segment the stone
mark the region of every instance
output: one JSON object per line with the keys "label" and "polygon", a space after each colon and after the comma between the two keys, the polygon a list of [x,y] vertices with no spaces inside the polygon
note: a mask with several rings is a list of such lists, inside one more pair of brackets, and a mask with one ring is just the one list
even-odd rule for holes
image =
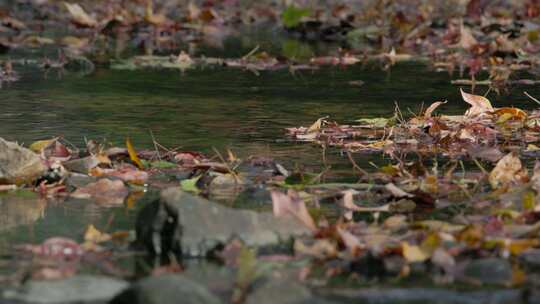
{"label": "stone", "polygon": [[540,249],[532,249],[524,252],[519,255],[519,259],[521,263],[525,266],[525,268],[533,270],[540,270]]}
{"label": "stone", "polygon": [[297,282],[289,280],[284,280],[271,278],[267,280],[259,286],[255,286],[253,291],[248,295],[245,304],[265,304],[280,303],[285,304],[308,303],[314,303],[311,291],[306,287]]}
{"label": "stone", "polygon": [[481,258],[483,259],[473,260],[466,265],[463,273],[464,279],[470,281],[470,280],[484,284],[493,285],[505,285],[510,283],[512,279],[512,267],[508,260],[500,258]]}
{"label": "stone", "polygon": [[39,155],[28,149],[21,146],[16,143],[7,141],[0,137],[0,183],[9,184],[17,184],[28,183],[44,174],[47,169],[40,159]]}
{"label": "stone", "polygon": [[250,210],[233,209],[184,192],[176,188],[171,188],[163,191],[160,198],[145,206],[138,216],[136,226],[138,243],[143,245],[152,253],[162,256],[169,252],[190,257],[198,257],[205,256],[213,250],[234,238],[238,238],[248,246],[258,247],[277,246],[298,237],[311,234],[310,230],[303,225],[300,221],[292,217],[276,217],[270,213],[260,213]]}
{"label": "stone", "polygon": [[172,303],[195,304],[218,304],[223,302],[220,299],[209,291],[206,287],[187,278],[182,275],[176,274],[168,274],[158,276],[145,278],[131,286],[113,299],[109,304],[165,304]]}
{"label": "stone", "polygon": [[36,281],[31,280],[25,283],[21,288],[14,290],[7,290],[3,293],[4,298],[19,301],[25,303],[47,304],[78,303],[105,303],[121,292],[129,286],[128,282],[104,276],[82,275],[78,275],[66,279],[58,280]]}

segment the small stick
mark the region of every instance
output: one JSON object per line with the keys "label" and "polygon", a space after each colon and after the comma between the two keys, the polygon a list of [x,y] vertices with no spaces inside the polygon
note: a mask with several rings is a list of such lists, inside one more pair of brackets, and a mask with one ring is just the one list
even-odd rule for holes
{"label": "small stick", "polygon": [[362,175],[367,176],[368,176],[368,174],[365,170],[358,166],[354,159],[353,158],[351,153],[349,152],[351,151],[347,151],[347,155],[351,163],[355,169],[359,171]]}
{"label": "small stick", "polygon": [[525,91],[524,90],[524,94],[538,104],[540,104],[540,100],[537,99],[532,96]]}

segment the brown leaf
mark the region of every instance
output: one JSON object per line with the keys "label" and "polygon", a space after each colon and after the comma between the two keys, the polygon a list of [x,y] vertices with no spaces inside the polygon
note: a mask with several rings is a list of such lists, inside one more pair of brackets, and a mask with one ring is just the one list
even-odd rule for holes
{"label": "brown leaf", "polygon": [[71,194],[72,197],[84,199],[88,199],[93,198],[99,204],[114,205],[123,204],[125,198],[129,192],[123,181],[119,180],[111,180],[106,178],[102,178],[96,182],[88,184],[87,186],[79,188]]}
{"label": "brown leaf", "polygon": [[317,230],[315,223],[308,211],[303,200],[293,191],[289,191],[287,195],[283,193],[276,191],[272,191],[271,194],[273,206],[273,211],[274,215],[278,217],[286,215],[291,215],[295,217],[301,221],[305,225],[310,229],[314,231]]}
{"label": "brown leaf", "polygon": [[447,103],[447,101],[439,101],[432,103],[426,110],[424,113],[424,118],[430,118],[433,112],[440,106]]}
{"label": "brown leaf", "polygon": [[470,109],[466,111],[465,116],[476,116],[488,112],[493,112],[494,110],[489,100],[482,96],[465,93],[461,88],[460,90],[463,100],[471,105]]}
{"label": "brown leaf", "polygon": [[496,189],[502,186],[507,186],[512,183],[516,182],[523,174],[522,169],[522,164],[520,160],[514,152],[508,154],[498,161],[495,167],[491,172],[489,176],[489,182],[493,189]]}

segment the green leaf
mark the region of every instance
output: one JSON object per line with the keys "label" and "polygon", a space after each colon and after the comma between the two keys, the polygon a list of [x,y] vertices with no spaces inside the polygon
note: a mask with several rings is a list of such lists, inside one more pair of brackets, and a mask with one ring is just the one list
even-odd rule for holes
{"label": "green leaf", "polygon": [[181,181],[180,186],[181,184],[181,189],[186,192],[199,193],[200,191],[201,190],[197,187],[197,183],[202,176],[203,175],[199,175],[190,179],[186,179]]}
{"label": "green leaf", "polygon": [[298,8],[292,5],[289,5],[285,10],[282,15],[282,21],[285,26],[285,27],[290,28],[294,27],[300,24],[302,18],[305,17],[309,16],[311,13],[310,9],[306,8]]}

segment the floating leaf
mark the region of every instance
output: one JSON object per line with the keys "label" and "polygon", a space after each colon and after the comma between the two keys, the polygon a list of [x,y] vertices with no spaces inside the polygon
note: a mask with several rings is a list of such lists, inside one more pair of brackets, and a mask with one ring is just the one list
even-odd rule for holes
{"label": "floating leaf", "polygon": [[133,146],[131,141],[129,137],[126,140],[126,147],[131,160],[136,164],[139,169],[144,169],[144,165],[143,164],[139,158],[136,151]]}

